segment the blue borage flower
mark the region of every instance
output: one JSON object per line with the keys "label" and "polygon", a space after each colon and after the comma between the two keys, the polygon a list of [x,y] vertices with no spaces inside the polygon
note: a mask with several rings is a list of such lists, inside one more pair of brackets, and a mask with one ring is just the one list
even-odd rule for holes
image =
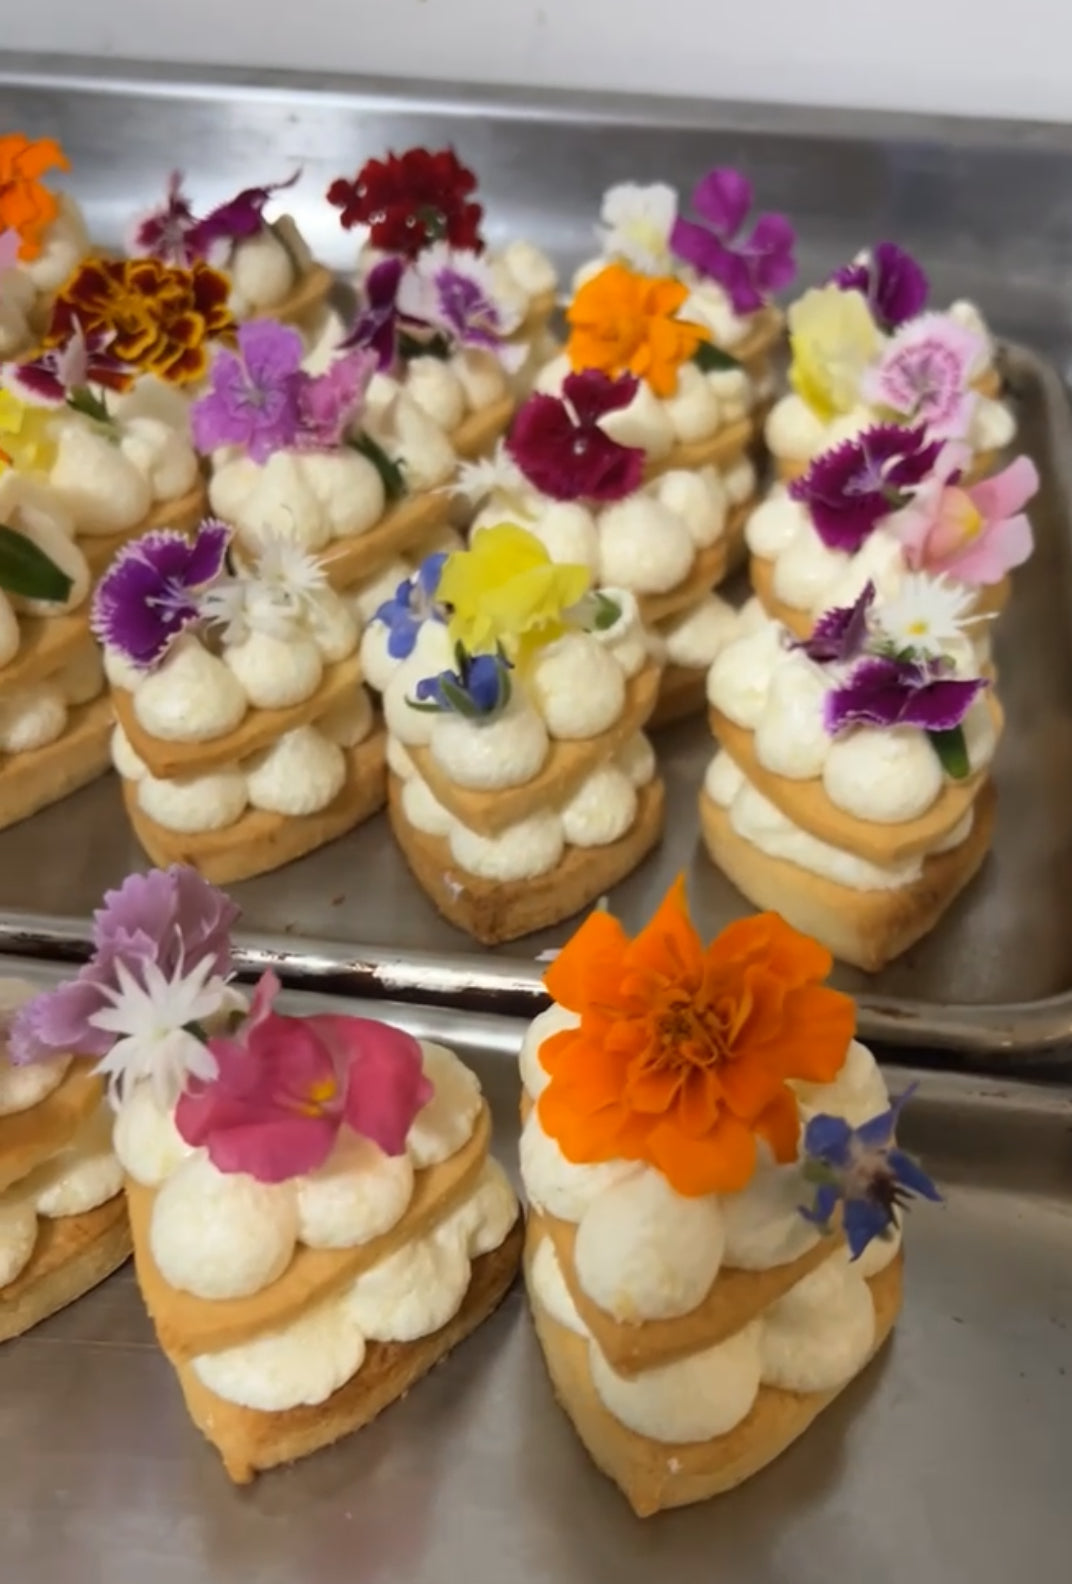
{"label": "blue borage flower", "polygon": [[857,1259],[875,1237],[888,1237],[899,1224],[899,1214],[916,1196],[939,1202],[941,1194],[919,1164],[896,1145],[896,1128],[901,1109],[916,1089],[914,1084],[884,1112],[855,1129],[841,1117],[820,1113],[805,1126],[803,1175],[816,1189],[813,1205],[800,1207],[801,1216],[826,1230],[839,1203],[844,1206],[842,1224],[852,1259]]}
{"label": "blue borage flower", "polygon": [[423,679],[417,683],[414,700],[409,701],[412,708],[437,713],[453,713],[468,719],[490,720],[501,714],[511,698],[510,663],[500,649],[494,654],[470,655],[459,643],[455,650],[456,669],[444,671],[435,676]]}
{"label": "blue borage flower", "polygon": [[399,583],[393,597],[379,606],[374,618],[389,628],[388,653],[393,659],[402,660],[409,657],[415,646],[418,632],[426,620],[445,621],[446,609],[435,600],[447,554],[438,552],[427,557],[413,576]]}

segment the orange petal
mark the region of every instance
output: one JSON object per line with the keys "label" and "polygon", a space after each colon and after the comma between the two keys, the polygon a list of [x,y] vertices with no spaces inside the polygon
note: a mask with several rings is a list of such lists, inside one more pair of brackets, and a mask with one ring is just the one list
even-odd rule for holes
{"label": "orange petal", "polygon": [[668,890],[650,921],[627,947],[626,958],[630,968],[637,966],[657,974],[670,983],[699,987],[703,964],[703,947],[689,917],[685,877],[681,873]]}
{"label": "orange petal", "polygon": [[771,971],[791,988],[805,983],[823,980],[831,973],[833,962],[831,954],[811,938],[793,929],[777,913],[767,912],[736,921],[725,928],[710,946],[710,953],[727,959],[743,961],[759,959],[768,965]]}
{"label": "orange petal", "polygon": [[798,1102],[788,1089],[783,1088],[777,1097],[755,1122],[755,1131],[769,1143],[777,1161],[786,1164],[796,1158],[800,1129]]}
{"label": "orange petal", "polygon": [[786,1009],[800,1035],[794,1044],[792,1070],[785,1075],[821,1083],[833,1081],[843,1066],[856,1027],[856,1008],[852,997],[820,985],[808,985],[794,991],[788,1001]]}
{"label": "orange petal", "polygon": [[568,1103],[564,1104],[554,1085],[545,1088],[537,1100],[538,1117],[544,1132],[555,1141],[566,1159],[576,1164],[588,1164],[621,1158],[621,1137],[631,1120],[628,1113],[621,1106],[610,1106],[592,1116],[580,1116]]}
{"label": "orange petal", "polygon": [[688,1197],[696,1197],[710,1193],[735,1192],[746,1186],[754,1173],[756,1160],[755,1140],[749,1129],[725,1112],[710,1133],[701,1140],[691,1139],[665,1121],[653,1129],[647,1141],[647,1161],[663,1174],[678,1193]]}
{"label": "orange petal", "polygon": [[582,1015],[591,1000],[597,999],[608,1005],[615,1005],[617,981],[628,940],[619,922],[603,909],[596,909],[588,917],[544,973],[544,985],[554,1000],[571,1011]]}

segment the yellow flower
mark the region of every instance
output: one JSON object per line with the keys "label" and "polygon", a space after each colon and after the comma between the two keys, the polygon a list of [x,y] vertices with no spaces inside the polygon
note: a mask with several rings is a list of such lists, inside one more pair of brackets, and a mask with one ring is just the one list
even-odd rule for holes
{"label": "yellow flower", "polygon": [[32,471],[47,472],[55,459],[56,447],[51,435],[52,411],[26,404],[7,390],[0,389],[0,468],[11,465],[23,473]]}
{"label": "yellow flower", "polygon": [[881,340],[863,295],[832,285],[810,290],[788,309],[789,335],[792,359],[788,378],[795,391],[822,422],[827,423],[858,405],[861,377],[880,352]]}
{"label": "yellow flower", "polygon": [[564,630],[563,613],[577,604],[590,587],[590,573],[584,566],[555,564],[539,539],[516,525],[505,523],[482,530],[474,537],[472,549],[451,554],[443,567],[436,598],[451,608],[448,632],[453,643],[461,643],[469,653],[493,652],[499,644],[512,660],[559,637]]}

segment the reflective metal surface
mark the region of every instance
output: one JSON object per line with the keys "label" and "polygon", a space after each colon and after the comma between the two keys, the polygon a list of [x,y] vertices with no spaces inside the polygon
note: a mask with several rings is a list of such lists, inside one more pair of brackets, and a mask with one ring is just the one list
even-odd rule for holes
{"label": "reflective metal surface", "polygon": [[[1067,175],[1072,130],[900,117],[466,90],[450,97],[418,87],[215,74],[191,83],[180,72],[120,66],[95,79],[77,68],[0,56],[0,123],[63,139],[94,231],[104,241],[117,241],[131,212],[158,197],[164,171],[181,162],[202,202],[221,198],[256,172],[305,168],[292,200],[300,222],[323,257],[342,266],[349,245],[318,197],[332,175],[389,146],[451,141],[479,172],[492,238],[526,234],[544,243],[567,269],[590,251],[599,194],[614,179],[663,177],[685,185],[712,162],[740,162],[753,175],[764,204],[789,210],[800,228],[802,275],[815,279],[870,238],[893,235],[926,258],[939,302],[970,294],[1001,330],[1061,363],[1070,345],[1072,256]],[[1037,518],[1039,553],[1017,577],[1015,599],[1000,628],[998,655],[1009,726],[997,769],[1001,803],[997,846],[983,874],[931,937],[876,979],[845,970],[840,981],[858,995],[864,1037],[990,1061],[1072,1045],[1072,937],[1066,926],[1072,868],[1072,632],[1068,619],[1072,589],[1072,430],[1064,391],[1047,363],[1023,349],[1008,360],[1026,441],[1045,477]],[[561,943],[572,926],[486,953],[435,915],[378,820],[310,858],[233,890],[244,908],[244,961],[251,971],[270,961],[291,981],[352,994],[519,1014],[533,1012],[542,999],[538,954]],[[143,861],[122,814],[116,783],[108,778],[0,837],[0,948],[76,958],[84,948],[89,914],[104,889]],[[613,894],[613,905],[632,928],[641,923],[673,875],[686,868],[700,926],[712,932],[745,906],[697,848],[695,797],[712,747],[704,723],[693,721],[659,736],[671,810],[664,847]]]}
{"label": "reflective metal surface", "polygon": [[[923,1157],[947,1195],[944,1206],[922,1208],[909,1220],[907,1306],[890,1348],[781,1460],[741,1490],[710,1504],[640,1523],[588,1461],[553,1400],[520,1292],[470,1341],[365,1432],[239,1492],[186,1418],[177,1384],[154,1340],[129,1268],[31,1334],[0,1349],[0,1439],[7,1452],[0,1496],[4,1578],[55,1584],[417,1584],[634,1584],[662,1577],[680,1584],[819,1584],[910,1579],[916,1584],[1062,1584],[1068,1575],[1067,1472],[1072,1456],[1072,1098],[1058,1090],[932,1074],[904,1118],[905,1143]],[[511,1170],[516,1163],[518,1023],[485,1024],[433,1009],[407,1009],[399,1020],[455,1045],[479,1072],[496,1117],[496,1151]],[[291,997],[295,1011],[340,1003]]]}

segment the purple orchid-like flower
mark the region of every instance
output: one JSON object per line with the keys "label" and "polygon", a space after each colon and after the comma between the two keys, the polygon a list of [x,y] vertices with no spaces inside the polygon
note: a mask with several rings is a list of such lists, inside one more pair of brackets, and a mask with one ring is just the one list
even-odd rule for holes
{"label": "purple orchid-like flower", "polygon": [[112,355],[109,349],[114,337],[112,332],[93,332],[87,338],[77,320],[72,333],[63,345],[42,350],[34,358],[23,363],[9,365],[6,378],[10,389],[33,404],[61,406],[70,402],[71,398],[93,385],[119,391],[126,389],[134,372],[129,365]]}
{"label": "purple orchid-like flower", "polygon": [[350,333],[341,344],[341,349],[366,348],[375,353],[377,369],[388,373],[397,363],[399,337],[406,334],[418,339],[434,335],[433,327],[424,321],[402,313],[398,304],[399,287],[409,265],[404,258],[392,256],[382,260],[371,269],[364,281],[363,302]]}
{"label": "purple orchid-like flower", "polygon": [[814,1204],[799,1211],[811,1223],[828,1229],[837,1205],[843,1205],[842,1225],[853,1261],[858,1258],[875,1238],[887,1238],[898,1228],[900,1215],[917,1196],[938,1203],[942,1198],[932,1180],[917,1162],[897,1145],[896,1130],[902,1108],[916,1089],[914,1084],[884,1112],[855,1129],[842,1117],[823,1114],[810,1118],[805,1129],[803,1147],[805,1180],[815,1185]]}
{"label": "purple orchid-like flower", "polygon": [[959,728],[973,702],[988,683],[982,678],[962,679],[950,675],[950,663],[942,658],[906,657],[879,654],[862,657],[843,683],[828,692],[824,701],[824,727],[833,737],[855,726],[890,728],[899,726],[914,727],[932,735],[951,732]]}
{"label": "purple orchid-like flower", "polygon": [[224,523],[209,519],[201,525],[193,542],[175,530],[157,530],[134,540],[120,550],[94,592],[91,617],[92,630],[101,643],[114,650],[139,669],[150,670],[159,663],[180,634],[201,617],[199,594],[221,574],[232,532]]}
{"label": "purple orchid-like flower", "polygon": [[570,373],[564,381],[561,398],[539,393],[532,395],[517,412],[505,449],[529,483],[543,494],[559,501],[591,500],[601,502],[618,501],[635,492],[642,480],[645,457],[642,449],[620,445],[599,427],[600,418],[627,407],[637,393],[638,381],[628,373],[615,379],[596,369]]}
{"label": "purple orchid-like flower", "polygon": [[376,354],[370,349],[355,348],[337,356],[327,370],[319,376],[300,375],[298,387],[298,429],[296,439],[298,448],[308,450],[332,450],[342,444],[361,413],[367,388],[377,368]]}
{"label": "purple orchid-like flower", "polygon": [[790,285],[796,274],[794,229],[784,215],[761,213],[746,234],[746,226],[753,201],[753,186],[743,174],[730,168],[717,168],[708,173],[692,192],[692,206],[701,219],[676,218],[670,233],[670,250],[702,276],[714,280],[728,292],[734,312],[744,316],[762,308],[770,296]]}
{"label": "purple orchid-like flower", "polygon": [[14,1065],[24,1065],[72,1052],[104,1057],[115,1036],[95,1026],[90,1019],[109,1005],[109,994],[119,987],[120,968],[142,981],[146,964],[157,966],[167,979],[205,966],[206,973],[226,978],[232,971],[231,932],[240,912],[226,895],[185,865],[128,876],[118,889],[105,894],[102,907],[94,914],[91,958],[74,979],[32,999],[17,1011],[10,1031],[10,1056]]}
{"label": "purple orchid-like flower", "polygon": [[183,174],[177,171],[170,175],[164,203],[135,221],[130,234],[129,251],[133,257],[155,257],[170,265],[187,268],[201,256],[194,250],[190,239],[198,223],[188,200],[183,191]]}
{"label": "purple orchid-like flower", "polygon": [[866,298],[876,324],[886,332],[891,332],[923,312],[928,299],[929,285],[926,273],[913,257],[894,243],[885,241],[878,244],[865,260],[842,267],[832,277],[833,283],[845,290],[857,291]]}
{"label": "purple orchid-like flower", "polygon": [[420,255],[403,274],[396,297],[397,308],[405,317],[424,322],[445,337],[451,347],[476,349],[494,353],[507,369],[519,367],[527,354],[525,348],[505,340],[520,325],[522,314],[498,299],[490,266],[477,253],[455,250],[445,243],[438,243]]}
{"label": "purple orchid-like flower", "polygon": [[444,671],[435,676],[422,679],[417,683],[412,706],[432,712],[456,714],[467,719],[488,721],[502,713],[509,703],[511,695],[510,663],[502,653],[471,655],[459,644],[455,652],[456,669]]}
{"label": "purple orchid-like flower", "polygon": [[925,425],[930,439],[959,440],[966,435],[978,398],[970,383],[987,350],[980,336],[948,315],[930,312],[902,326],[891,339],[876,366],[865,374],[860,389],[865,400],[888,410],[906,423]]}
{"label": "purple orchid-like flower", "polygon": [[444,606],[436,601],[436,595],[447,556],[445,552],[437,552],[425,558],[417,572],[410,578],[399,583],[393,598],[383,603],[376,612],[375,619],[389,628],[388,654],[397,661],[407,658],[413,651],[420,628],[428,620],[445,622],[447,613]]}
{"label": "purple orchid-like flower", "polygon": [[202,220],[196,223],[188,238],[188,243],[197,258],[208,260],[221,245],[237,242],[255,235],[264,227],[264,209],[275,194],[291,187],[299,180],[301,173],[300,167],[291,177],[278,183],[246,189],[213,210]]}
{"label": "purple orchid-like flower", "polygon": [[876,592],[874,583],[869,580],[852,606],[833,608],[819,617],[809,638],[792,644],[793,648],[802,650],[810,660],[820,664],[843,664],[858,658],[864,651],[868,637],[868,623]]}
{"label": "purple orchid-like flower", "polygon": [[790,497],[806,506],[818,536],[826,547],[856,554],[881,520],[904,507],[935,465],[942,450],[940,442],[929,440],[925,427],[910,429],[893,424],[876,426],[816,457],[805,475],[789,484]]}
{"label": "purple orchid-like flower", "polygon": [[304,351],[301,335],[295,329],[270,320],[254,320],[240,326],[237,333],[238,352],[218,348],[213,360],[210,391],[191,407],[191,426],[195,445],[203,454],[229,444],[243,448],[254,462],[262,465],[275,451],[295,445],[300,425],[300,392],[304,377],[301,367]]}

